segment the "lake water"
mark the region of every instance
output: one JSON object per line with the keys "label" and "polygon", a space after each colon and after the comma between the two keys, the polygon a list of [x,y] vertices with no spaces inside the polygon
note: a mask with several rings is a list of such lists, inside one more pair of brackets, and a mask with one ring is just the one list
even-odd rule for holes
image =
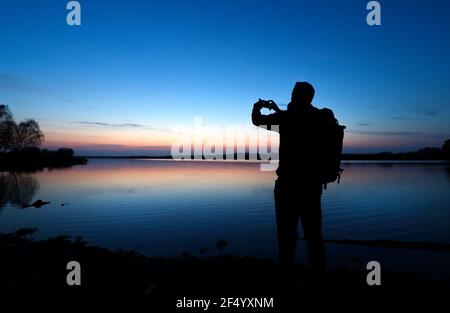
{"label": "lake water", "polygon": [[[33,237],[40,239],[58,235],[81,236],[90,243],[113,249],[133,249],[148,255],[174,256],[187,250],[196,255],[200,248],[209,248],[209,254],[219,253],[213,244],[222,238],[230,243],[223,251],[229,253],[274,257],[277,253],[273,201],[274,172],[261,172],[258,163],[153,160],[91,159],[87,166],[76,166],[72,168],[26,174],[3,173],[0,180],[0,232],[11,232],[21,228],[37,227],[38,231]],[[361,240],[384,239],[412,241],[450,243],[450,170],[445,164],[389,163],[355,163],[343,163],[345,170],[340,184],[332,183],[323,193],[324,235],[325,239],[354,239]],[[38,199],[52,202],[40,208],[31,207],[23,209],[21,204],[33,202]],[[331,246],[330,253],[340,254]]]}

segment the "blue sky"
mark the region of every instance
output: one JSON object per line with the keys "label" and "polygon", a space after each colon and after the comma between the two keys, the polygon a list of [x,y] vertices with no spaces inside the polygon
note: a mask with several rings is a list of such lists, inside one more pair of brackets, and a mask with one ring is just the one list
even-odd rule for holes
{"label": "blue sky", "polygon": [[45,132],[48,146],[72,145],[81,153],[95,154],[140,153],[147,149],[160,150],[170,143],[164,134],[175,125],[192,123],[193,116],[201,116],[207,124],[250,124],[249,116],[252,104],[260,97],[287,104],[294,81],[310,81],[316,88],[315,106],[332,108],[341,123],[347,125],[345,151],[404,151],[426,146],[441,146],[444,140],[450,137],[450,4],[446,1],[380,1],[382,25],[369,27],[366,23],[366,1],[218,1],[146,1],[80,0],[82,25],[74,28],[66,24],[66,0],[0,0],[0,102],[9,105],[17,119],[36,118]]}

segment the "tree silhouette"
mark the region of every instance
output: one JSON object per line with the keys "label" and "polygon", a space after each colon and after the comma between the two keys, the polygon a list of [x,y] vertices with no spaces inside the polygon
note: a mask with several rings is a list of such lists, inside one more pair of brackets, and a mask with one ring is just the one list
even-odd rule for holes
{"label": "tree silhouette", "polygon": [[39,125],[34,119],[29,119],[25,121],[20,123],[16,127],[14,134],[12,146],[13,150],[19,151],[26,147],[40,146],[44,140],[44,136],[40,129]]}
{"label": "tree silhouette", "polygon": [[11,111],[10,111],[8,106],[4,105],[0,105],[0,149],[1,149],[6,152],[10,147],[11,146],[13,137],[14,137],[15,123],[13,119]]}
{"label": "tree silhouette", "polygon": [[3,104],[0,104],[0,122],[2,122],[8,120],[12,120],[12,114],[8,106]]}
{"label": "tree silhouette", "polygon": [[447,160],[450,160],[450,139],[447,139],[443,145],[442,148],[444,156]]}
{"label": "tree silhouette", "polygon": [[44,135],[41,131],[38,123],[34,119],[29,119],[18,124],[14,121],[12,113],[7,105],[0,105],[0,148],[5,152],[12,150],[19,151],[27,147],[31,147],[40,146],[44,140]]}

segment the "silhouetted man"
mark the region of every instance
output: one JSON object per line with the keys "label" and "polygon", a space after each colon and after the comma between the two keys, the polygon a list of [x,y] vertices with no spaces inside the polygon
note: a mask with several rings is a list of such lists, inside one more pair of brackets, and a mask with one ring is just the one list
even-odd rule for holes
{"label": "silhouetted man", "polygon": [[[279,250],[279,264],[285,274],[291,275],[294,268],[297,239],[297,227],[300,218],[307,245],[310,266],[314,274],[322,274],[325,270],[325,256],[324,245],[321,230],[322,221],[321,202],[322,187],[321,174],[321,143],[320,136],[323,123],[323,113],[311,104],[315,91],[312,85],[306,82],[297,82],[292,92],[291,101],[286,110],[280,110],[274,102],[261,100],[254,104],[252,115],[253,124],[259,126],[279,125],[280,139],[278,177],[275,184],[275,199],[276,215]],[[263,116],[260,111],[264,107],[275,111],[275,113]]]}

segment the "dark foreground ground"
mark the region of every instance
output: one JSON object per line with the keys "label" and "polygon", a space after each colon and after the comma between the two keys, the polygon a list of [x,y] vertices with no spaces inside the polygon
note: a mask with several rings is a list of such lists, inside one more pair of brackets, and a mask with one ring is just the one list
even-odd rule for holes
{"label": "dark foreground ground", "polygon": [[[414,276],[382,271],[382,286],[367,286],[366,281],[367,272],[353,272],[342,269],[329,272],[325,281],[316,286],[312,283],[307,268],[299,266],[295,275],[295,284],[288,296],[279,281],[278,268],[273,260],[225,255],[205,257],[198,257],[185,253],[178,258],[152,258],[128,251],[120,251],[113,252],[103,248],[88,245],[79,238],[71,240],[67,237],[62,236],[43,241],[34,241],[29,237],[35,230],[21,230],[11,234],[0,234],[0,289],[2,297],[19,296],[24,300],[29,295],[40,295],[48,300],[57,297],[68,297],[75,299],[94,296],[100,299],[105,296],[110,300],[121,301],[132,298],[144,301],[147,308],[158,308],[158,312],[169,311],[181,311],[176,306],[178,299],[212,299],[219,307],[211,308],[207,311],[231,312],[240,311],[243,307],[220,308],[224,297],[273,298],[273,308],[247,308],[243,311],[280,311],[280,305],[286,303],[301,306],[307,301],[320,297],[323,301],[316,304],[322,304],[337,298],[345,302],[350,302],[363,299],[372,302],[387,299],[396,299],[400,301],[409,301],[416,298],[446,299],[450,294],[450,282],[423,280]],[[81,286],[67,286],[66,277],[70,270],[66,269],[67,262],[77,260],[81,265]],[[200,312],[204,309],[183,309],[188,312]]]}

